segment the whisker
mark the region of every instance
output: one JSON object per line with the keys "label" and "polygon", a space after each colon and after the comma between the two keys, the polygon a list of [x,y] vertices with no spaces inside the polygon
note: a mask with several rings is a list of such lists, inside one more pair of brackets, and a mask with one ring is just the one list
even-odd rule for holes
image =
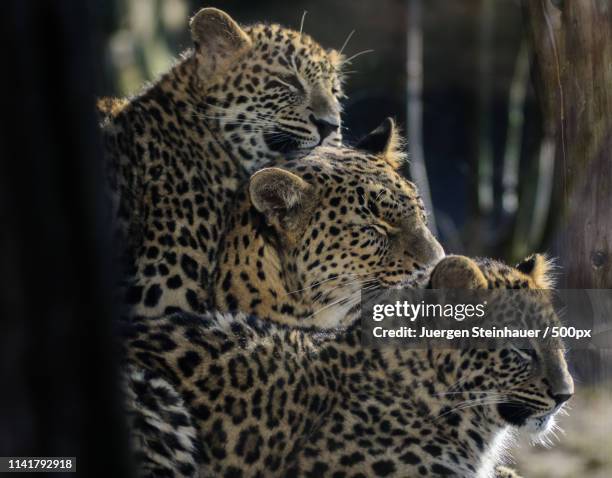
{"label": "whisker", "polygon": [[[489,404],[489,403],[483,401],[483,402],[461,405],[463,406],[458,406],[439,415],[435,417],[434,417],[432,421],[436,421],[445,416],[449,414],[458,412],[466,409],[473,408],[481,406],[485,406]],[[497,401],[493,401],[492,404],[497,403],[499,402]]]}
{"label": "whisker", "polygon": [[357,278],[357,279],[347,282],[339,284],[326,291],[325,292],[325,296],[317,299],[320,302],[328,299],[332,292],[336,291],[336,290],[345,288],[355,284],[362,281],[360,289],[365,291],[367,285],[378,280],[375,278],[362,280],[362,278]]}
{"label": "whisker", "polygon": [[461,403],[455,407],[439,415],[433,419],[434,421],[439,419],[442,417],[451,413],[479,406],[494,405],[502,402],[510,406],[515,405],[515,406],[524,405],[522,404],[516,403],[501,394],[496,397],[484,397],[481,399],[469,400]]}
{"label": "whisker", "polygon": [[232,121],[241,122],[248,122],[261,123],[276,124],[276,122],[273,118],[261,115],[262,116],[257,116],[257,115],[253,118],[239,118],[236,116],[232,117],[231,115],[215,113],[211,114],[203,112],[197,111],[193,111],[192,114],[197,117],[215,119],[224,119],[228,118]]}
{"label": "whisker", "polygon": [[473,374],[467,374],[462,377],[462,378],[458,380],[452,385],[447,389],[448,391],[453,390],[457,390],[457,388],[465,383],[465,382],[473,377]]}
{"label": "whisker", "polygon": [[339,51],[339,55],[342,55],[343,52],[355,32],[355,29],[353,29],[348,35]]}
{"label": "whisker", "polygon": [[329,308],[339,304],[345,303],[352,299],[350,298],[352,297],[345,297],[326,305],[323,307],[317,310],[307,317],[307,318],[311,318],[323,311]]}
{"label": "whisker", "polygon": [[360,56],[365,54],[374,52],[374,50],[372,49],[367,49],[369,50],[364,50],[355,54],[343,61],[341,65],[348,64],[350,64],[350,62]]}
{"label": "whisker", "polygon": [[452,395],[468,393],[487,394],[499,394],[504,392],[491,391],[471,390],[464,390],[466,391],[448,392],[442,392],[434,394],[434,395],[438,396],[445,395]]}
{"label": "whisker", "polygon": [[289,292],[287,295],[293,294],[294,293],[304,291],[318,286],[319,285],[332,280],[342,278],[344,277],[342,276],[334,275],[336,276],[326,278],[326,279],[316,282],[309,286]]}
{"label": "whisker", "polygon": [[[196,112],[202,109],[202,106],[206,107],[215,108],[222,111],[227,112],[237,112],[232,108],[227,108],[217,105],[210,103],[204,102],[195,108]],[[263,118],[273,118],[273,115],[269,113],[253,112],[248,112],[249,115],[254,115]]]}
{"label": "whisker", "polygon": [[304,24],[306,16],[308,12],[309,11],[304,10],[304,11],[301,18],[300,25],[299,33],[301,38],[303,31]]}
{"label": "whisker", "polygon": [[[326,293],[326,300],[331,294],[331,292],[336,291],[336,290],[341,288],[345,288],[358,282],[359,282],[359,280],[355,280],[347,283],[340,284],[332,288],[328,291]],[[368,283],[364,281],[361,288],[362,290],[366,290],[366,289],[363,285]]]}

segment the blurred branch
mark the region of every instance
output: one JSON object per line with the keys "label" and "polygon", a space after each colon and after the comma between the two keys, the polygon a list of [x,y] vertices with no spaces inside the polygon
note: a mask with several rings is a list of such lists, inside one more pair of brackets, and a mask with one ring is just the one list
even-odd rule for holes
{"label": "blurred branch", "polygon": [[536,88],[544,114],[547,129],[556,142],[556,157],[554,184],[554,220],[549,222],[556,234],[558,252],[565,270],[565,286],[585,288],[612,287],[612,183],[612,88],[612,11],[606,2],[565,1],[554,7],[549,1],[524,1],[523,5],[537,66]]}
{"label": "blurred branch", "polygon": [[[540,245],[543,236],[547,218],[551,211],[551,204],[554,179],[555,154],[556,148],[554,138],[548,136],[544,136],[541,143],[537,160],[538,168],[538,177],[535,200],[533,206],[533,213],[530,230],[526,239],[530,249],[536,248]],[[525,251],[525,254],[529,252]]]}
{"label": "blurred branch", "polygon": [[110,55],[112,66],[118,79],[119,94],[125,95],[132,94],[146,81],[150,80],[169,68],[176,53],[183,46],[187,29],[188,6],[185,0],[127,0],[121,3],[122,17],[126,23],[123,27],[114,33],[109,43]]}
{"label": "blurred branch", "polygon": [[555,151],[555,142],[553,137],[545,135],[542,139],[535,160],[529,162],[526,171],[522,173],[523,182],[521,189],[519,205],[516,215],[510,254],[512,258],[519,259],[540,248],[545,231],[548,215],[557,211],[551,211],[551,204],[554,179]]}
{"label": "blurred branch", "polygon": [[517,191],[523,134],[525,101],[529,75],[529,52],[527,42],[523,40],[516,58],[514,73],[511,84],[508,105],[508,125],[505,150],[503,161],[502,184],[502,206],[504,214],[514,214],[518,206],[518,200]]}
{"label": "blurred branch", "polygon": [[493,119],[492,102],[492,55],[495,9],[495,0],[480,0],[479,4],[478,19],[479,31],[477,49],[478,53],[477,94],[477,103],[475,124],[476,151],[471,160],[471,175],[469,183],[470,197],[468,203],[467,220],[462,232],[463,241],[466,246],[465,250],[466,254],[490,254],[491,250],[493,232],[487,225],[493,219],[489,216],[493,209],[493,166],[494,156],[492,138],[492,123]]}
{"label": "blurred branch", "polygon": [[491,132],[492,110],[491,102],[492,96],[492,65],[493,33],[495,25],[495,0],[482,0],[482,6],[480,19],[479,54],[479,144],[477,169],[478,179],[477,193],[479,216],[489,213],[493,207],[493,161],[494,157]]}
{"label": "blurred branch", "polygon": [[523,144],[524,116],[526,94],[529,81],[529,70],[530,54],[528,42],[523,40],[516,58],[514,73],[510,89],[508,112],[508,126],[502,178],[502,206],[505,214],[515,214],[514,229],[511,234],[510,256],[515,259],[523,257],[539,246],[544,233],[547,218],[550,212],[550,208],[553,183],[555,147],[554,139],[549,135],[544,134],[533,165],[530,161],[522,176],[520,204],[518,190],[521,152]]}
{"label": "blurred branch", "polygon": [[429,184],[424,156],[422,134],[422,123],[423,119],[422,104],[423,70],[422,18],[422,7],[421,0],[407,0],[407,13],[408,17],[407,36],[407,89],[408,93],[407,102],[407,129],[410,154],[410,170],[412,178],[419,190],[429,216],[429,227],[436,236],[437,231],[433,204]]}

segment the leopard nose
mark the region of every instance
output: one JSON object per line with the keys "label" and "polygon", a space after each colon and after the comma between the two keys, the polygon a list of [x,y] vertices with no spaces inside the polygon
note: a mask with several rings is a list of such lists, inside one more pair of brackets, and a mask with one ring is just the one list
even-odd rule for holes
{"label": "leopard nose", "polygon": [[553,399],[555,400],[557,406],[562,404],[568,401],[573,395],[574,394],[568,393],[560,393],[562,394],[557,394],[553,395]]}
{"label": "leopard nose", "polygon": [[411,253],[414,257],[424,265],[434,265],[445,256],[445,252],[443,248],[427,227],[421,226],[412,231],[412,239],[409,241]]}
{"label": "leopard nose", "polygon": [[311,122],[315,125],[319,134],[321,142],[331,134],[338,130],[339,124],[332,123],[323,119],[316,118],[315,116],[311,114],[310,117]]}

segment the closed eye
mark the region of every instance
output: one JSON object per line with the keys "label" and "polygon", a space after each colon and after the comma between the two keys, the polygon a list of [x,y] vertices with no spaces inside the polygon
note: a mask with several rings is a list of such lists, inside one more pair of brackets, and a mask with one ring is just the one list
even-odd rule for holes
{"label": "closed eye", "polygon": [[367,224],[361,223],[352,223],[348,225],[355,228],[362,232],[372,232],[378,235],[382,236],[387,237],[397,232],[398,229],[388,224],[381,221],[382,222],[371,223]]}
{"label": "closed eye", "polygon": [[511,350],[524,362],[528,362],[530,363],[536,360],[537,357],[534,349],[520,349],[516,347],[512,346],[511,345]]}
{"label": "closed eye", "polygon": [[383,236],[388,237],[389,233],[387,229],[384,227],[380,225],[376,224],[373,224],[366,227],[368,228]]}
{"label": "closed eye", "polygon": [[280,79],[280,80],[294,89],[300,92],[304,92],[304,88],[303,85],[297,75],[284,75],[278,78]]}
{"label": "closed eye", "polygon": [[304,93],[304,88],[301,82],[297,76],[293,75],[281,75],[283,76],[278,76],[268,81],[265,86],[266,89],[279,88],[289,90],[295,93]]}
{"label": "closed eye", "polygon": [[380,223],[375,223],[365,226],[374,231],[380,235],[386,237],[388,237],[398,231],[398,229],[387,224],[382,222]]}

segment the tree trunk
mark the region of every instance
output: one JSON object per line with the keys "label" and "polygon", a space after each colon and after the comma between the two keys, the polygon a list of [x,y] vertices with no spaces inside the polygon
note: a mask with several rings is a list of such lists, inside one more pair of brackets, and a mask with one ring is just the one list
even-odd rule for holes
{"label": "tree trunk", "polygon": [[[556,137],[555,177],[552,213],[557,220],[549,220],[548,233],[553,240],[563,273],[560,288],[612,288],[612,6],[608,0],[524,0],[523,6],[536,59],[536,88],[543,110],[545,122],[545,134]],[[611,380],[612,343],[597,354],[583,354],[578,363],[586,380]],[[608,323],[594,323],[594,329],[610,330],[610,320],[607,316],[601,319]]]}
{"label": "tree trunk", "polygon": [[554,224],[554,228],[560,236],[559,248],[560,258],[565,274],[564,286],[574,288],[612,288],[612,29],[612,7],[607,0],[524,0],[524,6],[537,66],[536,88],[543,108],[547,131],[555,134],[557,145],[554,201],[560,208],[552,208],[555,215],[562,211],[561,221]]}

